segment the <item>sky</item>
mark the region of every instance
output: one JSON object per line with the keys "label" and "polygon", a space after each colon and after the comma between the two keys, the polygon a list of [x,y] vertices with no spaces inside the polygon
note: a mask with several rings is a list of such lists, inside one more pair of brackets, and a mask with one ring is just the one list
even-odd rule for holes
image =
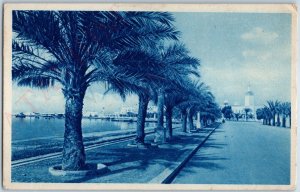
{"label": "sky", "polygon": [[[268,13],[269,14],[255,13],[173,13],[175,20],[175,25],[181,33],[181,40],[190,51],[190,55],[199,59],[201,63],[200,72],[202,81],[208,85],[215,96],[217,102],[221,105],[225,100],[232,104],[244,104],[244,96],[249,84],[254,93],[255,105],[260,106],[264,105],[267,100],[290,101],[291,69],[291,42],[290,38],[291,28],[291,18],[290,14]],[[45,90],[41,90],[24,87],[18,87],[13,83],[13,113],[21,112],[64,113],[64,99],[62,94],[60,85]],[[119,111],[121,107],[137,105],[138,101],[137,96],[133,95],[128,96],[125,102],[116,94],[111,93],[103,95],[105,87],[98,83],[88,88],[84,102],[84,111],[94,111],[99,112],[103,110],[110,112]]]}
{"label": "sky", "polygon": [[291,45],[290,34],[291,28],[290,24],[291,18],[289,14],[277,14],[271,13],[267,14],[257,13],[188,13],[175,13],[177,26],[182,33],[182,40],[189,48],[193,56],[198,57],[201,61],[201,65],[200,72],[202,76],[202,80],[209,85],[216,98],[217,102],[221,104],[226,100],[231,104],[237,103],[243,105],[244,103],[244,95],[249,84],[251,89],[255,95],[255,105],[264,105],[266,100],[273,100],[290,101],[291,69]]}

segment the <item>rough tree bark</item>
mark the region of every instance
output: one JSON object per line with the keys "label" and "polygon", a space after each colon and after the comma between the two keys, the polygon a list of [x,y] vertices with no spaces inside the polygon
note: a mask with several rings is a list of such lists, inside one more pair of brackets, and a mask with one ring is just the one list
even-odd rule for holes
{"label": "rough tree bark", "polygon": [[155,137],[154,142],[157,143],[161,143],[165,142],[166,136],[165,130],[163,126],[164,116],[164,100],[165,98],[164,91],[163,89],[159,89],[158,91],[158,95],[157,112],[157,125],[155,133]]}
{"label": "rough tree bark", "polygon": [[189,111],[188,109],[188,132],[189,132],[194,128],[193,123],[193,116],[190,109]]}
{"label": "rough tree bark", "polygon": [[166,130],[167,128],[166,136],[166,140],[169,141],[171,140],[173,135],[172,130],[173,132],[172,127],[172,107],[168,106],[166,106]]}
{"label": "rough tree bark", "polygon": [[140,94],[139,97],[139,106],[138,111],[137,122],[136,135],[135,142],[138,143],[144,144],[145,132],[145,122],[147,111],[147,109],[149,101],[149,97],[148,95]]}
{"label": "rough tree bark", "polygon": [[182,130],[183,132],[187,132],[187,114],[186,110],[182,110]]}
{"label": "rough tree bark", "polygon": [[65,123],[64,142],[63,146],[62,169],[65,170],[78,170],[82,169],[85,165],[85,154],[83,142],[81,122],[82,118],[82,112],[84,95],[84,91],[80,93],[80,92],[73,94],[68,91],[65,95],[66,102],[65,105]]}

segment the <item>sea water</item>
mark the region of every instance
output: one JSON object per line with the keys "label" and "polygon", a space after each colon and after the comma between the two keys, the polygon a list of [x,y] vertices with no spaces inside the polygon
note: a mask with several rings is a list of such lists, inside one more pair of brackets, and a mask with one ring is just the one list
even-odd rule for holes
{"label": "sea water", "polygon": [[[12,117],[12,141],[24,140],[31,139],[47,137],[63,137],[64,131],[64,127],[65,119],[61,119],[53,118],[50,119],[40,118],[39,119],[26,117],[27,118],[18,118]],[[106,120],[96,119],[88,119],[82,118],[82,129],[83,133],[113,131],[131,129],[136,129],[136,122],[119,122]],[[150,123],[146,122],[146,127],[155,126],[155,123]]]}

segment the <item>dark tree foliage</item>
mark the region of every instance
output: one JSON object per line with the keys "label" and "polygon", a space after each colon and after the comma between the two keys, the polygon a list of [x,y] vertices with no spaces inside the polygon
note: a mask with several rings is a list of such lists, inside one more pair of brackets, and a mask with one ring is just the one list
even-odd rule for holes
{"label": "dark tree foliage", "polygon": [[[284,127],[288,126],[286,124],[286,119],[289,118],[289,122],[291,123],[291,103],[289,102],[285,102],[273,101],[269,100],[265,106],[256,110],[257,119],[262,120],[264,125],[271,125],[275,126],[275,125]],[[282,118],[282,122],[280,121],[280,117]],[[290,123],[289,128],[291,125]],[[276,117],[277,115],[277,119]]]}
{"label": "dark tree foliage", "polygon": [[224,106],[221,111],[224,117],[224,118],[229,119],[231,119],[233,117],[233,113],[232,108],[231,106]]}
{"label": "dark tree foliage", "polygon": [[159,40],[166,38],[173,39],[177,39],[178,33],[172,24],[174,19],[171,14],[163,12],[135,12],[65,11],[13,11],[13,30],[14,36],[12,44],[13,54],[13,58],[12,78],[21,86],[28,86],[40,88],[46,88],[53,85],[56,82],[62,84],[62,91],[65,97],[66,102],[65,107],[65,128],[63,152],[62,169],[67,170],[76,170],[84,168],[85,164],[85,155],[82,137],[81,125],[83,102],[86,90],[92,83],[101,81],[112,82],[119,87],[126,86],[126,82],[130,82],[135,79],[140,78],[140,74],[129,70],[119,70],[118,66],[112,64],[114,59],[123,51],[141,45],[150,47],[156,45]]}

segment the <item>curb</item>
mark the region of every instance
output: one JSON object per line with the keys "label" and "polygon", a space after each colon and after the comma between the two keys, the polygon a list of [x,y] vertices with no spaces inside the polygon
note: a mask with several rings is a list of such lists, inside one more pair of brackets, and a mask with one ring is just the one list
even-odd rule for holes
{"label": "curb", "polygon": [[155,183],[166,184],[170,184],[177,175],[179,172],[186,164],[199,149],[207,140],[210,136],[221,124],[219,124],[206,136],[204,140],[190,151],[186,152],[181,155],[182,158],[181,158],[172,165],[167,168],[161,173],[157,176],[148,182],[153,184]]}
{"label": "curb", "polygon": [[53,166],[48,169],[49,173],[54,176],[60,176],[77,177],[82,177],[86,176],[99,175],[104,174],[109,171],[108,167],[106,165],[99,163],[98,164],[92,163],[87,163],[86,165],[86,169],[82,170],[70,171],[62,170],[62,166],[60,165]]}

